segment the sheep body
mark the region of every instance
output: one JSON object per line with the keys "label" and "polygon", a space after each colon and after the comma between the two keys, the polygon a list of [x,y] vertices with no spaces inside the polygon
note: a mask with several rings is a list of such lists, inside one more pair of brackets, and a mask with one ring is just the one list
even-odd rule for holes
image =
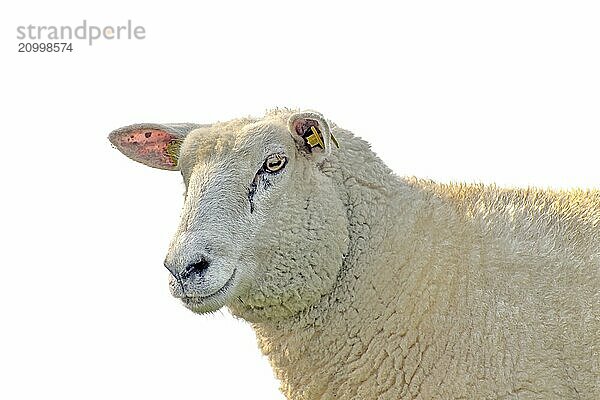
{"label": "sheep body", "polygon": [[348,212],[351,245],[334,291],[308,310],[289,320],[254,323],[261,349],[268,356],[289,399],[346,399],[557,398],[600,399],[600,191],[511,190],[481,185],[440,185],[423,180],[398,178],[388,170],[363,141],[342,130],[335,131],[343,147],[329,158],[322,170],[338,183],[338,193]]}

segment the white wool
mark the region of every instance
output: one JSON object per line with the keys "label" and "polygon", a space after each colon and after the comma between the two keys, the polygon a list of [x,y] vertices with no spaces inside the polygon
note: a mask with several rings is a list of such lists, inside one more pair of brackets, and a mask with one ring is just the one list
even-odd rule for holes
{"label": "white wool", "polygon": [[[290,127],[288,119],[307,117],[288,110],[274,110],[261,119],[244,119],[202,127],[187,135],[182,144],[178,162],[188,189],[181,223],[166,261],[175,276],[200,255],[212,261],[202,281],[171,283],[174,294],[181,298],[180,285],[196,300],[185,305],[201,314],[227,305],[233,313],[253,323],[261,350],[267,355],[288,399],[445,399],[513,398],[600,399],[600,190],[557,191],[505,189],[480,185],[447,185],[396,176],[370,149],[367,143],[331,123],[319,125],[328,145],[333,133],[341,148],[309,149]],[[286,154],[289,163],[279,174],[262,176],[251,197],[248,190],[259,167],[270,153]],[[226,288],[204,302],[203,297],[221,287]]]}

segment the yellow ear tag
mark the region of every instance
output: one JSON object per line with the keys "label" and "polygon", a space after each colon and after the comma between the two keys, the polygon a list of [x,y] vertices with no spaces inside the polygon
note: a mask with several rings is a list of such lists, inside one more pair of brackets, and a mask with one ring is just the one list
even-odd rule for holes
{"label": "yellow ear tag", "polygon": [[308,143],[311,147],[314,147],[318,145],[325,149],[325,146],[320,135],[317,131],[314,126],[311,126],[310,129],[312,132],[312,134],[306,137],[306,139]]}
{"label": "yellow ear tag", "polygon": [[331,133],[331,138],[337,149],[338,148],[340,147],[338,142],[334,135],[332,134]]}
{"label": "yellow ear tag", "polygon": [[[310,129],[312,132],[312,134],[306,137],[306,139],[308,143],[311,147],[314,147],[318,145],[325,149],[325,146],[321,136],[314,126],[311,126]],[[335,137],[331,133],[331,138],[336,147],[339,148],[339,145]]]}

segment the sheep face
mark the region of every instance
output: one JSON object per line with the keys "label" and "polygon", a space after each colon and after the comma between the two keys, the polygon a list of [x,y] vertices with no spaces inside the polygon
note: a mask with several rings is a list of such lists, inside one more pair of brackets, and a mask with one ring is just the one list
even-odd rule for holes
{"label": "sheep face", "polygon": [[[175,162],[183,177],[186,189],[181,222],[169,248],[165,263],[171,274],[169,283],[172,294],[181,300],[186,307],[197,313],[211,312],[227,305],[233,313],[253,322],[289,317],[309,307],[331,291],[341,268],[348,241],[347,220],[344,208],[333,181],[323,170],[331,145],[329,127],[320,115],[295,114],[275,112],[260,120],[244,119],[196,128],[185,136],[167,140],[167,147],[176,148]],[[302,135],[315,127],[324,146],[311,147]]]}

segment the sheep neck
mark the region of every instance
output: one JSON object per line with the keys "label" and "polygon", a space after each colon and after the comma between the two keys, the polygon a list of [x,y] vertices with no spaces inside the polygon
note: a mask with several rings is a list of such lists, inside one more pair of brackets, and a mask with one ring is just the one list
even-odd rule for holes
{"label": "sheep neck", "polygon": [[[340,197],[349,211],[349,225],[350,247],[335,288],[319,302],[295,317],[277,321],[253,324],[263,353],[267,355],[282,385],[282,391],[291,399],[344,397],[343,389],[347,383],[349,391],[355,390],[359,385],[350,382],[346,368],[375,368],[380,356],[385,353],[385,349],[378,349],[378,355],[369,354],[372,340],[381,333],[386,320],[398,321],[398,316],[389,319],[398,309],[398,305],[414,310],[416,305],[401,301],[413,297],[409,293],[426,290],[426,280],[421,279],[422,284],[411,287],[405,285],[408,277],[418,273],[410,268],[410,251],[400,252],[407,255],[403,260],[398,259],[398,252],[388,246],[413,248],[415,221],[429,214],[430,205],[422,196],[421,192],[405,184],[388,169],[361,140],[342,132],[336,134],[346,148],[344,157],[333,157],[330,163],[323,165],[323,171],[330,174],[337,183]],[[418,342],[418,333],[407,326],[395,326],[389,331],[395,334],[413,337],[412,342]],[[379,291],[397,288],[397,297],[379,296]],[[378,269],[393,267],[399,269],[396,274],[377,274]],[[405,207],[406,204],[421,204],[421,207]],[[387,362],[393,362],[392,357],[386,357]],[[394,301],[394,307],[385,302]],[[417,312],[427,312],[423,308]]]}

